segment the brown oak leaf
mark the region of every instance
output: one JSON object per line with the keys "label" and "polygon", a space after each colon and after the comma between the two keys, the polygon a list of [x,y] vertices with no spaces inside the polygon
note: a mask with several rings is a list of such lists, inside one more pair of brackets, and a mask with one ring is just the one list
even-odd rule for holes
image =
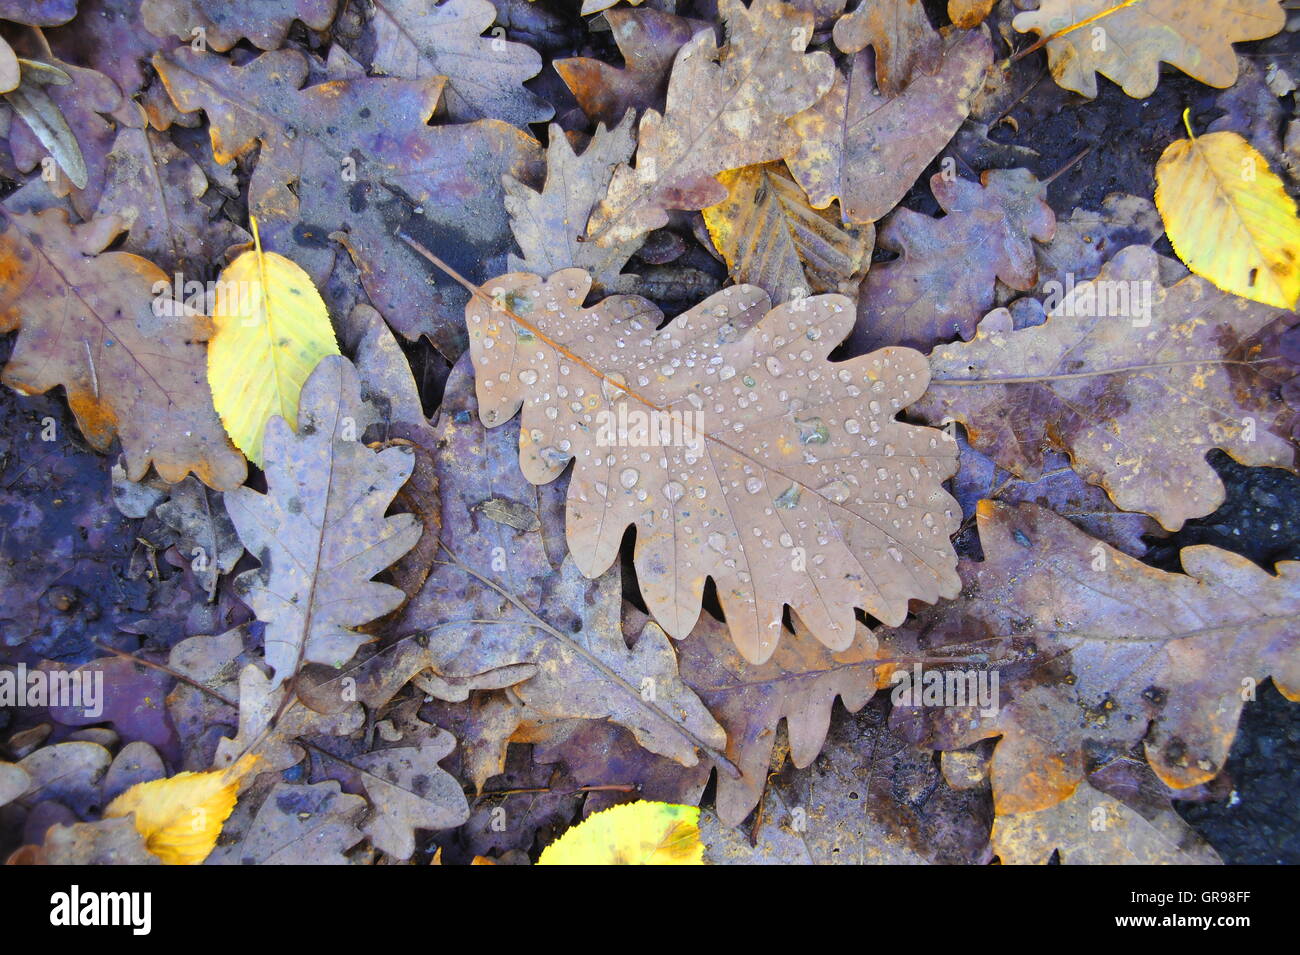
{"label": "brown oak leaf", "polygon": [[247,39],[261,50],[276,50],[282,46],[294,21],[299,20],[312,30],[322,31],[331,26],[339,0],[143,0],[141,9],[143,21],[148,31],[160,37],[171,36],[188,41],[196,40],[195,32],[201,30],[205,45],[219,51],[229,50],[241,39]]}

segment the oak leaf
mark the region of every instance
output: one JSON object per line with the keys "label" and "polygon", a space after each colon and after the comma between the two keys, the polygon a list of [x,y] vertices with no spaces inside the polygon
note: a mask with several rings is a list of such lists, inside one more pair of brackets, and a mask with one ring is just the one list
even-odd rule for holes
{"label": "oak leaf", "polygon": [[938,32],[933,29],[921,0],[863,0],[854,11],[839,18],[834,24],[833,37],[836,46],[844,53],[855,54],[870,46],[874,50],[877,82],[881,93],[891,98],[899,94],[919,69],[928,69],[928,64],[941,56],[943,43]]}
{"label": "oak leaf", "polygon": [[263,564],[235,579],[242,598],[266,624],[265,658],[275,672],[270,688],[275,689],[306,661],[343,665],[368,638],[354,629],[391,611],[406,599],[399,589],[370,579],[414,546],[423,529],[412,515],[383,516],[390,502],[410,474],[414,462],[409,449],[399,447],[373,452],[360,443],[356,423],[362,413],[357,375],[352,365],[339,355],[323,358],[303,387],[298,409],[297,434],[281,416],[272,417],[265,430],[267,495],[242,487],[225,496],[228,513],[247,549]]}
{"label": "oak leaf", "polygon": [[909,737],[943,749],[962,748],[981,739],[998,737],[989,771],[998,815],[1037,812],[1065,800],[1084,782],[1086,753],[1124,752],[1141,743],[1154,773],[1168,786],[1182,790],[1214,778],[1224,766],[1243,705],[1243,680],[1258,681],[1272,674],[1275,684],[1292,699],[1300,695],[1296,619],[1300,611],[1300,563],[1280,563],[1276,578],[1243,557],[1204,544],[1181,550],[1184,575],[1157,570],[1095,540],[1060,517],[1035,505],[1010,506],[984,502],[979,509],[979,532],[985,560],[962,563],[965,598],[953,613],[945,606],[898,631],[881,634],[883,656],[969,657],[977,670],[999,675],[993,705],[922,706],[914,697],[896,701],[894,720],[911,727]]}
{"label": "oak leaf", "polygon": [[84,435],[96,450],[106,451],[115,436],[121,440],[128,478],[141,480],[152,463],[165,481],[178,482],[191,472],[213,489],[230,489],[244,481],[246,463],[228,441],[213,407],[205,376],[207,320],[155,288],[170,289],[168,277],[150,261],[125,252],[102,252],[121,230],[120,220],[109,218],[73,226],[62,209],[51,209],[38,214],[18,214],[0,210],[0,268],[7,278],[0,296],[0,332],[22,327],[17,344],[2,377],[5,383],[26,394],[39,394],[61,384]]}
{"label": "oak leaf", "polygon": [[531,182],[540,160],[540,147],[529,135],[495,119],[438,128],[427,125],[445,82],[435,77],[414,80],[346,75],[304,89],[309,62],[294,50],[277,50],[238,67],[221,57],[180,48],[153,60],[172,98],[183,112],[205,111],[209,116],[214,157],[221,164],[261,146],[249,191],[249,209],[260,225],[263,242],[301,265],[317,287],[323,287],[333,264],[337,239],[353,258],[368,296],[390,324],[407,339],[427,335],[452,359],[463,350],[464,332],[460,316],[466,297],[461,286],[427,275],[415,252],[396,236],[401,231],[438,249],[454,234],[450,256],[462,273],[484,280],[504,264],[511,234],[502,201],[501,175]]}
{"label": "oak leaf", "polygon": [[527,129],[527,124],[548,120],[554,111],[547,103],[522,84],[542,70],[542,56],[525,44],[504,40],[504,30],[487,37],[482,35],[498,16],[490,0],[446,0],[437,6],[424,0],[372,0],[375,49],[370,62],[381,73],[415,79],[428,76],[446,76],[447,86],[443,99],[451,121],[462,122],[483,118],[499,119]]}
{"label": "oak leaf", "polygon": [[825,357],[846,336],[852,317],[850,301],[838,295],[815,296],[772,309],[765,293],[749,285],[725,289],[659,329],[662,315],[649,301],[630,296],[613,297],[590,309],[581,306],[592,283],[587,273],[571,268],[549,278],[514,273],[487,284],[466,310],[481,418],[490,428],[508,421],[522,408],[519,462],[529,482],[547,485],[576,459],[566,503],[567,537],[573,561],[589,578],[601,575],[612,565],[627,526],[638,528],[634,559],[641,593],[655,619],[677,640],[688,636],[699,614],[706,579],[713,577],[733,640],[746,659],[762,664],[776,649],[787,604],[816,638],[833,650],[845,650],[855,637],[854,606],[888,623],[902,623],[910,598],[930,602],[957,592],[949,534],[958,526],[956,505],[938,484],[955,470],[955,444],[943,433],[898,422],[894,416],[923,392],[928,382],[922,356],[907,349],[885,349],[847,362],[830,364]]}
{"label": "oak leaf", "polygon": [[145,27],[156,36],[171,36],[187,41],[194,41],[196,31],[200,31],[205,45],[219,51],[229,50],[241,39],[247,39],[261,50],[275,50],[283,45],[294,21],[299,19],[312,30],[321,31],[329,27],[334,17],[339,0],[143,0],[141,11]]}
{"label": "oak leaf", "polygon": [[844,221],[863,224],[880,219],[904,197],[922,171],[950,140],[970,111],[969,98],[980,86],[991,59],[991,44],[985,31],[955,33],[928,69],[919,69],[896,95],[882,95],[872,74],[871,58],[864,50],[852,58],[847,79],[837,71],[830,91],[805,111],[792,118],[790,124],[798,138],[783,155],[791,171],[815,208],[825,208],[838,196]]}
{"label": "oak leaf", "polygon": [[1270,399],[1271,388],[1249,366],[1228,364],[1235,346],[1274,320],[1279,311],[1223,293],[1192,275],[1167,288],[1160,284],[1156,252],[1136,245],[1117,254],[1093,281],[1078,284],[1040,326],[1011,331],[1003,321],[985,320],[973,341],[938,348],[931,357],[932,391],[917,403],[916,412],[930,423],[957,420],[966,424],[972,444],[1010,472],[1031,481],[1040,477],[1045,446],[1066,451],[1087,482],[1103,486],[1120,509],[1151,514],[1168,530],[1177,530],[1186,520],[1213,512],[1225,498],[1222,482],[1203,458],[1209,449],[1219,447],[1244,464],[1289,467],[1294,460],[1294,447],[1267,429],[1279,410]]}
{"label": "oak leaf", "polygon": [[355,820],[366,803],[362,797],[342,792],[338,781],[327,781],[297,785],[276,781],[259,802],[253,793],[242,796],[223,832],[221,842],[208,858],[208,864],[257,865],[328,865],[349,863],[345,852],[361,841],[364,834],[355,826]]}
{"label": "oak leaf", "polygon": [[724,199],[727,193],[715,176],[728,169],[775,160],[790,151],[797,141],[785,120],[814,104],[831,85],[834,69],[828,53],[804,53],[813,31],[813,17],[777,0],[756,0],[749,10],[738,0],[720,0],[719,10],[728,27],[729,43],[719,52],[712,30],[697,32],[678,52],[670,79],[664,113],[648,110],[640,120],[636,166],[620,165],[610,183],[608,194],[592,215],[587,229],[589,240],[608,245],[627,241],[666,224],[670,209],[701,209]]}
{"label": "oak leaf", "polygon": [[1046,188],[1026,169],[985,171],[978,185],[965,179],[949,179],[941,173],[931,177],[930,187],[946,216],[937,220],[903,207],[890,216],[878,233],[878,245],[901,255],[872,269],[860,290],[858,323],[851,343],[860,352],[885,345],[905,345],[925,350],[953,337],[970,338],[981,318],[994,303],[997,281],[1023,292],[1033,288],[1038,277],[1034,242],[1051,240],[1056,219],[1046,200]]}
{"label": "oak leaf", "polygon": [[1160,62],[1166,62],[1212,87],[1230,87],[1237,77],[1237,58],[1231,43],[1265,38],[1279,32],[1285,24],[1285,13],[1277,0],[1206,0],[1190,5],[1178,0],[1043,0],[1038,9],[1017,14],[1012,22],[1016,31],[1036,33],[1046,40],[1049,67],[1059,85],[1090,98],[1097,97],[1097,72],[1119,84],[1130,97],[1145,98],[1157,89]]}

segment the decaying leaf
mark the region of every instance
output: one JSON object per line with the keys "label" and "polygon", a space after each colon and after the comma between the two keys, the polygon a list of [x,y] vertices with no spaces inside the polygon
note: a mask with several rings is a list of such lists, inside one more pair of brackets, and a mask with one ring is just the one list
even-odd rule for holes
{"label": "decaying leaf", "polygon": [[419,745],[384,749],[353,758],[349,764],[359,770],[361,781],[370,800],[372,811],[362,828],[377,848],[398,859],[408,859],[414,851],[414,828],[440,830],[456,827],[469,818],[468,804],[458,782],[437,764],[454,749],[455,741],[449,733],[436,730],[433,736]]}
{"label": "decaying leaf", "polygon": [[978,26],[991,11],[997,0],[948,0],[947,8],[949,17],[955,26],[968,29]]}
{"label": "decaying leaf", "polygon": [[447,0],[437,5],[421,0],[372,0],[375,43],[372,65],[381,73],[410,78],[445,76],[448,85],[443,98],[449,116],[455,123],[490,117],[526,128],[529,123],[548,120],[554,111],[539,97],[521,85],[542,70],[542,57],[526,45],[505,40],[505,30],[493,30],[491,36],[482,36],[498,16],[490,0]]}
{"label": "decaying leaf", "polygon": [[832,89],[804,112],[794,117],[789,124],[798,137],[784,155],[795,180],[802,186],[815,208],[825,208],[838,197],[844,221],[861,224],[879,220],[903,198],[918,176],[948,142],[969,113],[969,98],[980,86],[991,59],[991,45],[986,31],[954,33],[945,47],[895,95],[884,94],[876,87],[870,55],[864,50],[852,58],[848,78],[836,71]]}
{"label": "decaying leaf", "polygon": [[240,779],[252,770],[257,761],[256,756],[249,756],[225,769],[202,773],[184,772],[172,777],[137,784],[112,801],[104,810],[104,818],[131,816],[148,850],[169,865],[191,865],[201,863],[211,851],[224,822],[234,808]]}
{"label": "decaying leaf", "polygon": [[[371,706],[382,705],[413,676],[430,696],[462,701],[470,690],[514,686],[514,696],[547,719],[607,719],[627,727],[644,747],[690,766],[697,762],[696,748],[719,749],[726,743],[722,730],[678,675],[673,647],[657,625],[646,625],[630,650],[622,628],[620,575],[616,568],[592,582],[583,577],[570,558],[553,564],[547,535],[555,535],[562,520],[561,498],[551,492],[545,498],[520,474],[517,462],[518,435],[515,424],[489,433],[478,420],[466,359],[450,377],[437,430],[437,470],[442,480],[442,554],[429,579],[405,610],[396,630],[405,636],[357,666],[339,671],[327,685],[303,690],[308,703],[329,712],[342,701],[341,686],[355,686],[357,698]],[[488,500],[511,501],[536,517],[524,529],[479,505]]]}
{"label": "decaying leaf", "polygon": [[1056,852],[1062,865],[1129,864],[1142,865],[1165,864],[1192,865],[1219,864],[1218,856],[1171,808],[1149,817],[1083,782],[1068,798],[1040,811],[999,815],[994,825],[990,841],[1002,864],[1047,864]]}
{"label": "decaying leaf", "polygon": [[1155,200],[1175,251],[1194,273],[1204,277],[1226,292],[1279,308],[1294,309],[1300,298],[1300,222],[1295,203],[1267,161],[1246,139],[1228,130],[1196,137],[1188,124],[1189,139],[1172,142],[1157,162]]}
{"label": "decaying leaf", "polygon": [[862,228],[844,228],[837,208],[815,210],[781,162],[723,172],[718,179],[728,190],[727,199],[702,211],[713,244],[724,257],[736,282],[760,286],[777,304],[813,293],[838,292],[855,299],[862,276],[869,266],[875,231],[870,223]]}
{"label": "decaying leaf", "polygon": [[45,831],[43,845],[23,847],[10,859],[10,863],[50,865],[156,865],[164,864],[158,856],[149,851],[131,819],[121,818],[62,825],[57,823]]}
{"label": "decaying leaf", "polygon": [[397,237],[403,232],[448,255],[462,273],[481,280],[503,267],[511,236],[502,200],[501,175],[534,182],[541,147],[527,134],[495,119],[439,128],[426,125],[445,83],[436,77],[416,80],[348,76],[301,89],[308,76],[308,61],[294,50],[277,50],[238,67],[221,57],[180,48],[153,61],[177,106],[185,113],[203,109],[210,119],[214,157],[222,164],[262,144],[252,182],[248,208],[258,221],[265,245],[292,259],[322,288],[334,262],[336,238],[356,261],[365,290],[388,322],[407,339],[427,335],[453,359],[462,351],[464,290],[447,279],[429,275],[415,252]]}
{"label": "decaying leaf", "polygon": [[171,487],[168,499],[157,506],[158,518],[180,535],[179,548],[182,556],[188,560],[191,568],[208,593],[209,601],[214,598],[219,578],[232,570],[244,551],[220,494],[212,492],[193,477]]}
{"label": "decaying leaf", "polygon": [[31,784],[30,777],[24,769],[17,764],[7,763],[0,763],[0,806],[7,804],[27,792]]}
{"label": "decaying leaf", "polygon": [[851,343],[856,350],[865,351],[886,345],[905,345],[925,350],[954,337],[969,338],[994,301],[997,281],[1022,292],[1034,288],[1037,277],[1034,241],[1050,241],[1055,229],[1055,216],[1046,202],[1046,188],[1026,169],[985,171],[979,183],[937,174],[930,179],[931,190],[947,215],[937,220],[904,208],[893,213],[878,233],[879,246],[900,253],[900,258],[873,267],[860,291],[858,321]]}
{"label": "decaying leaf", "polygon": [[4,93],[14,89],[19,85],[21,78],[21,71],[19,61],[13,50],[4,39],[0,36],[0,93]]}
{"label": "decaying leaf", "polygon": [[942,433],[901,423],[894,416],[923,392],[927,382],[923,359],[913,351],[891,348],[835,365],[825,357],[844,337],[853,318],[849,301],[838,295],[814,296],[770,310],[767,295],[751,285],[725,289],[656,331],[662,316],[649,302],[629,295],[611,298],[591,309],[581,307],[592,280],[581,270],[563,270],[547,280],[516,273],[487,284],[466,310],[482,421],[498,426],[523,409],[518,457],[525,476],[536,485],[550,483],[575,459],[566,505],[568,548],[582,573],[595,578],[612,565],[626,527],[637,526],[635,561],[642,596],[657,621],[677,640],[688,636],[698,617],[706,579],[712,576],[735,643],[747,660],[762,664],[775,651],[788,604],[814,637],[833,650],[846,650],[855,637],[854,606],[886,622],[901,623],[910,598],[929,602],[957,593],[949,535],[957,526],[958,510],[938,483],[955,471],[955,444]]}
{"label": "decaying leaf", "polygon": [[125,252],[102,252],[121,230],[120,221],[112,218],[72,225],[63,209],[51,209],[35,215],[0,211],[0,266],[7,280],[0,296],[0,332],[22,326],[17,344],[2,379],[25,394],[39,394],[61,384],[84,435],[95,448],[106,451],[115,436],[121,440],[128,477],[140,481],[152,463],[165,481],[178,482],[191,472],[211,488],[227,489],[242,483],[247,472],[244,460],[227,439],[213,406],[205,377],[207,321],[171,297],[169,278],[152,262]]}
{"label": "decaying leaf", "polygon": [[918,70],[929,71],[929,65],[941,56],[943,42],[930,23],[921,0],[863,0],[854,11],[839,18],[832,29],[835,45],[844,53],[855,54],[870,46],[875,53],[875,71],[880,92],[891,98],[899,94]]}
{"label": "decaying leaf", "polygon": [[1273,320],[1279,311],[1222,293],[1195,275],[1167,288],[1160,284],[1156,252],[1136,245],[1117,254],[1093,281],[1078,284],[1055,308],[1044,325],[1012,331],[1001,321],[984,321],[973,341],[939,348],[931,356],[932,391],[917,403],[916,412],[932,424],[954,419],[966,424],[972,445],[1016,475],[1034,481],[1040,476],[1045,446],[1067,451],[1085,481],[1103,486],[1120,509],[1151,514],[1168,530],[1177,530],[1187,519],[1211,513],[1224,499],[1223,484],[1204,458],[1216,446],[1247,465],[1292,466],[1295,448],[1268,429],[1279,410],[1271,402],[1270,389],[1249,366],[1224,363],[1237,345]]}
{"label": "decaying leaf", "polygon": [[701,209],[725,199],[726,191],[714,176],[725,170],[774,160],[789,152],[797,140],[785,120],[814,104],[830,87],[834,69],[828,53],[804,53],[813,30],[813,17],[777,0],[756,0],[748,10],[740,0],[720,0],[719,10],[728,27],[728,44],[719,52],[713,32],[705,30],[694,35],[678,52],[670,79],[664,114],[648,110],[640,120],[636,166],[620,165],[613,175],[607,195],[592,215],[588,227],[588,240],[607,245],[625,242],[666,224],[669,209]]}
{"label": "decaying leaf", "polygon": [[1237,77],[1237,59],[1231,43],[1270,37],[1284,27],[1286,16],[1278,0],[1204,0],[1190,5],[1179,0],[1043,0],[1038,9],[1017,14],[1012,23],[1017,31],[1035,33],[1046,39],[1048,62],[1058,85],[1093,99],[1097,94],[1097,72],[1114,81],[1131,97],[1144,98],[1156,90],[1162,60],[1212,87],[1229,87]]}
{"label": "decaying leaf", "polygon": [[357,424],[362,413],[358,379],[352,364],[338,355],[323,359],[304,385],[298,410],[297,434],[280,416],[272,417],[265,431],[267,495],[242,487],[226,496],[226,507],[242,541],[262,566],[235,579],[242,597],[267,625],[265,639],[266,660],[276,672],[269,688],[275,689],[305,662],[345,664],[367,637],[353,629],[390,612],[405,599],[400,589],[370,579],[414,546],[423,529],[412,515],[383,516],[386,508],[411,472],[414,457],[408,448],[396,447],[374,453],[361,444]]}
{"label": "decaying leaf", "polygon": [[699,811],[697,807],[642,801],[613,807],[590,817],[568,831],[544,850],[537,865],[687,865],[702,864],[704,847],[699,838]]}
{"label": "decaying leaf", "polygon": [[212,313],[214,329],[208,344],[208,379],[216,409],[229,436],[253,463],[263,467],[263,435],[267,422],[275,415],[292,424],[298,421],[299,396],[305,381],[325,356],[340,354],[325,304],[307,274],[288,257],[262,249],[256,219],[252,223],[255,247],[242,253],[221,272]]}
{"label": "decaying leaf", "polygon": [[613,128],[621,123],[629,110],[662,110],[671,67],[678,50],[695,34],[711,27],[707,23],[678,16],[652,8],[638,9],[618,8],[604,14],[625,63],[622,68],[612,66],[601,60],[587,57],[556,59],[552,64],[591,121]]}
{"label": "decaying leaf", "polygon": [[310,784],[294,785],[277,781],[260,802],[247,796],[241,798],[222,835],[221,842],[208,859],[209,864],[260,865],[317,865],[348,864],[344,853],[362,840],[363,835],[354,822],[366,801],[359,796],[343,793],[337,781],[329,780]]}
{"label": "decaying leaf", "polygon": [[545,185],[539,193],[509,176],[505,177],[505,208],[510,213],[512,230],[524,257],[510,256],[510,269],[548,275],[563,268],[576,267],[589,270],[599,289],[618,291],[627,281],[619,279],[621,270],[640,244],[639,238],[603,247],[595,243],[581,241],[591,209],[604,197],[616,166],[629,160],[636,146],[632,132],[632,117],[629,113],[619,125],[608,130],[601,124],[580,156],[558,126],[550,126]]}
{"label": "decaying leaf", "polygon": [[[1295,620],[1300,611],[1300,563],[1282,563],[1276,578],[1243,557],[1203,544],[1180,551],[1185,575],[1163,572],[1118,552],[1037,505],[1008,506],[985,502],[979,509],[979,530],[985,561],[962,563],[965,599],[954,613],[945,605],[902,630],[881,634],[883,656],[969,657],[991,689],[990,701],[945,697],[952,668],[936,664],[927,669],[940,674],[934,699],[913,679],[914,695],[896,701],[895,720],[911,727],[908,736],[943,749],[962,748],[981,739],[998,737],[989,771],[997,814],[1037,813],[1069,798],[1084,781],[1087,760],[1106,752],[1123,753],[1142,743],[1151,767],[1166,785],[1182,790],[1213,778],[1223,769],[1247,688],[1271,673],[1277,686],[1293,697],[1300,688]],[[969,673],[955,672],[969,686]]]}
{"label": "decaying leaf", "polygon": [[333,20],[339,0],[142,0],[143,22],[152,34],[192,41],[200,34],[205,45],[219,51],[229,50],[241,39],[247,39],[261,50],[275,50],[282,46],[294,21],[299,19],[312,30],[325,30]]}

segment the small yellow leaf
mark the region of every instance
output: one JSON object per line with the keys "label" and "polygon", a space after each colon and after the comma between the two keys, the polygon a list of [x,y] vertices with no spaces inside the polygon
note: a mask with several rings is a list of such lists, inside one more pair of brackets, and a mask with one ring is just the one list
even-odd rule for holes
{"label": "small yellow leaf", "polygon": [[192,865],[201,863],[212,850],[223,825],[235,806],[239,782],[260,758],[250,753],[225,770],[205,772],[183,772],[175,776],[134,785],[113,800],[104,812],[104,818],[115,818],[134,813],[134,825],[150,851],[168,865]]}
{"label": "small yellow leaf", "polygon": [[566,832],[543,851],[538,861],[540,865],[702,865],[704,847],[700,840],[698,807],[639,800],[634,803],[618,805],[595,814]]}
{"label": "small yellow leaf", "polygon": [[240,255],[221,273],[213,314],[214,333],[208,343],[208,377],[216,409],[232,441],[253,462],[261,467],[263,430],[272,415],[280,415],[296,430],[299,395],[305,381],[322,357],[340,354],[324,302],[307,274],[289,258],[262,249],[255,219],[251,222],[256,247]]}
{"label": "small yellow leaf", "polygon": [[1188,125],[1189,139],[1171,143],[1156,166],[1157,189],[1154,197],[1174,249],[1189,268],[1226,292],[1279,308],[1293,308],[1300,297],[1300,225],[1295,204],[1262,155],[1237,133],[1226,131],[1195,137]]}

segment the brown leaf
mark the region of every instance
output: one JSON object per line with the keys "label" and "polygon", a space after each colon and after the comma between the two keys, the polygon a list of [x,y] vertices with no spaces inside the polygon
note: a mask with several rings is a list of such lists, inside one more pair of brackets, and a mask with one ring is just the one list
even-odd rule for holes
{"label": "brown leaf", "polygon": [[375,50],[369,60],[376,72],[413,79],[436,76],[446,76],[445,104],[451,121],[462,122],[483,118],[499,119],[526,129],[529,123],[548,121],[554,109],[522,84],[542,70],[542,57],[527,45],[504,40],[504,32],[482,35],[496,20],[497,12],[489,0],[446,0],[436,6],[424,0],[371,0]]}
{"label": "brown leaf", "polygon": [[180,552],[207,592],[209,601],[214,600],[219,578],[231,571],[244,552],[243,546],[228,515],[221,495],[208,489],[192,477],[170,488],[169,499],[158,505],[156,512],[160,520],[179,535],[178,545]]}
{"label": "brown leaf", "polygon": [[39,394],[61,384],[84,435],[97,450],[106,451],[115,436],[121,440],[129,478],[140,481],[152,463],[165,481],[178,482],[191,472],[210,487],[224,490],[241,484],[247,474],[244,459],[231,445],[214,410],[206,378],[207,319],[188,313],[168,295],[156,295],[155,285],[170,288],[168,277],[152,262],[125,252],[101,252],[122,228],[113,217],[73,226],[63,210],[51,209],[35,215],[0,212],[0,270],[8,278],[0,298],[0,330],[23,327],[2,379],[25,394]]}
{"label": "brown leaf", "polygon": [[310,784],[294,785],[276,781],[260,801],[252,794],[243,794],[226,824],[217,846],[207,860],[209,864],[250,865],[339,865],[348,863],[345,852],[362,840],[364,834],[355,826],[355,819],[366,803],[361,797],[342,792],[337,781],[330,780]]}
{"label": "brown leaf", "polygon": [[[998,815],[1039,812],[1067,799],[1084,780],[1087,758],[1106,751],[1124,753],[1140,742],[1155,773],[1171,788],[1189,788],[1217,776],[1228,754],[1248,687],[1272,673],[1276,684],[1293,697],[1300,688],[1295,620],[1300,613],[1300,563],[1280,563],[1276,578],[1243,557],[1204,544],[1181,550],[1185,575],[1159,571],[1093,539],[1050,511],[1030,504],[1015,507],[985,502],[978,513],[984,562],[962,562],[965,601],[942,607],[906,628],[881,635],[886,656],[970,657],[976,670],[998,675],[992,706],[932,705],[907,694],[913,677],[895,686],[895,718],[916,739],[944,749],[964,747],[980,739],[1001,736],[993,751],[991,778]],[[935,665],[926,672],[954,672]]]}
{"label": "brown leaf", "polygon": [[878,245],[901,255],[872,269],[861,289],[858,324],[851,342],[861,352],[895,343],[925,350],[956,336],[969,338],[994,301],[997,280],[1021,292],[1033,288],[1038,275],[1033,240],[1046,241],[1054,234],[1055,216],[1046,202],[1046,190],[1027,169],[985,171],[979,184],[938,174],[931,177],[930,187],[946,216],[937,220],[904,208],[892,214],[878,234]]}
{"label": "brown leaf", "polygon": [[936,56],[928,69],[919,70],[897,95],[881,94],[872,76],[870,55],[863,51],[852,58],[848,80],[837,70],[831,91],[789,123],[799,139],[783,153],[791,171],[815,208],[825,208],[838,196],[845,221],[862,224],[879,220],[904,197],[918,176],[953,136],[969,112],[969,96],[978,89],[991,58],[991,44],[985,31],[954,34],[941,57]]}
{"label": "brown leaf", "polygon": [[524,475],[535,484],[550,483],[576,458],[566,506],[568,550],[583,573],[594,578],[611,567],[627,526],[637,526],[635,561],[640,591],[655,619],[678,640],[688,636],[698,617],[706,579],[712,576],[735,643],[746,659],[762,664],[775,651],[786,604],[818,640],[835,651],[846,649],[855,637],[854,606],[886,622],[901,623],[910,598],[930,602],[957,592],[949,534],[958,526],[957,506],[938,484],[955,470],[955,444],[942,433],[898,422],[894,416],[925,390],[924,360],[907,349],[889,349],[834,365],[825,356],[845,337],[852,316],[849,300],[837,295],[816,296],[770,310],[767,295],[751,285],[725,289],[658,330],[662,315],[646,300],[623,295],[583,309],[591,278],[581,270],[563,270],[548,280],[517,273],[488,283],[466,311],[482,421],[502,425],[523,408],[519,458]]}
{"label": "brown leaf", "polygon": [[523,257],[510,256],[510,271],[527,271],[547,275],[566,267],[579,267],[591,273],[598,288],[616,292],[628,283],[619,273],[640,244],[640,237],[606,247],[581,241],[591,210],[604,196],[616,166],[629,160],[636,146],[632,132],[632,116],[628,115],[612,130],[599,125],[580,157],[557,124],[550,127],[546,158],[547,170],[545,184],[540,193],[507,175],[504,181],[506,210],[510,213],[512,230]]}
{"label": "brown leaf", "polygon": [[662,110],[668,85],[669,73],[678,50],[696,33],[713,27],[706,22],[684,18],[652,8],[638,9],[619,8],[604,13],[613,37],[623,56],[625,67],[615,67],[596,59],[585,57],[562,58],[553,61],[554,68],[565,82],[586,115],[594,123],[603,123],[611,129],[619,125],[629,110]]}
{"label": "brown leaf", "polygon": [[321,287],[334,262],[336,238],[355,259],[367,294],[393,328],[408,339],[428,335],[453,360],[463,349],[464,333],[461,316],[466,292],[449,279],[428,275],[415,252],[396,236],[402,232],[447,255],[462,273],[482,281],[503,266],[511,237],[502,199],[501,175],[532,182],[541,151],[533,138],[496,119],[440,128],[426,125],[444,85],[438,78],[414,80],[346,76],[300,90],[308,75],[308,61],[296,51],[282,50],[262,55],[245,66],[235,66],[222,57],[181,48],[154,60],[176,105],[185,112],[203,109],[210,119],[214,156],[222,164],[262,144],[249,196],[249,211],[257,217],[264,247],[291,257]]}
{"label": "brown leaf", "polygon": [[793,148],[796,138],[785,120],[814,104],[830,86],[834,70],[828,54],[803,52],[812,35],[813,17],[777,0],[758,0],[747,10],[740,0],[720,0],[719,10],[728,27],[729,43],[719,52],[712,31],[697,32],[679,51],[670,79],[665,111],[647,111],[640,121],[637,166],[621,165],[613,175],[607,196],[595,210],[588,225],[589,240],[608,245],[623,242],[666,224],[669,209],[701,209],[725,199],[725,188],[713,177],[724,170],[776,160]]}
{"label": "brown leaf", "polygon": [[413,455],[408,447],[395,447],[374,453],[361,444],[358,421],[363,413],[357,374],[350,362],[340,356],[326,356],[303,384],[296,433],[282,417],[272,416],[265,430],[267,495],[242,487],[226,496],[226,508],[242,542],[263,565],[236,578],[238,594],[267,625],[264,639],[267,663],[274,669],[273,690],[308,661],[342,666],[368,638],[354,629],[393,610],[406,599],[399,589],[370,579],[412,548],[422,533],[421,525],[411,514],[385,517],[384,512],[413,469]]}
{"label": "brown leaf", "polygon": [[9,864],[62,865],[159,865],[163,862],[147,849],[130,816],[69,825],[53,825],[45,832],[43,845],[39,846],[26,846],[15,855],[20,862],[11,857]]}
{"label": "brown leaf", "polygon": [[218,51],[227,51],[241,39],[247,39],[261,50],[275,50],[282,46],[295,20],[300,20],[313,31],[327,30],[333,20],[339,0],[143,0],[142,14],[145,27],[156,36],[170,36],[192,42],[195,30],[202,30],[206,45]]}
{"label": "brown leaf", "polygon": [[905,88],[918,70],[926,69],[942,55],[943,41],[931,25],[921,0],[863,0],[854,11],[839,18],[834,25],[833,38],[837,47],[844,53],[855,54],[870,46],[874,51],[877,83],[884,96],[894,98]]}
{"label": "brown leaf", "polygon": [[0,19],[37,26],[52,26],[67,22],[75,16],[77,11],[77,0],[0,0]]}
{"label": "brown leaf", "polygon": [[1169,530],[1177,530],[1188,519],[1211,513],[1225,500],[1222,482],[1204,459],[1207,451],[1218,446],[1246,465],[1292,466],[1295,448],[1268,430],[1279,410],[1271,401],[1271,390],[1250,367],[1222,364],[1237,345],[1281,314],[1280,310],[1230,296],[1193,275],[1166,289],[1159,283],[1157,255],[1147,247],[1133,246],[1113,257],[1094,282],[1080,283],[1050,315],[1045,325],[1010,332],[1001,322],[984,321],[974,341],[938,348],[930,359],[934,378],[930,393],[917,404],[917,413],[930,423],[956,419],[967,425],[972,445],[1018,476],[1034,481],[1040,476],[1045,446],[1069,452],[1074,465],[1089,483],[1102,485],[1121,509],[1149,513]]}

